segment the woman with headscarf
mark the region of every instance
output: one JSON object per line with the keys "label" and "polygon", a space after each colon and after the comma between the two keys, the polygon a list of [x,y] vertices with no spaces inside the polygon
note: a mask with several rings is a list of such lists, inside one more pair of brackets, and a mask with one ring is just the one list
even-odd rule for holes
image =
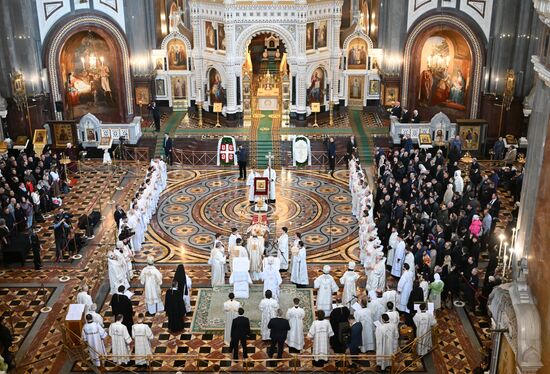
{"label": "woman with headscarf", "polygon": [[434,303],[434,309],[437,310],[441,308],[441,293],[443,292],[444,286],[444,282],[440,279],[440,275],[436,272],[434,275],[434,280],[429,286],[429,301]]}
{"label": "woman with headscarf", "polygon": [[454,173],[454,184],[455,192],[456,192],[460,195],[462,195],[464,188],[464,183],[463,179],[461,175],[461,171],[460,170],[456,170]]}
{"label": "woman with headscarf", "polygon": [[454,193],[453,190],[453,185],[449,183],[443,197],[443,202],[446,206],[447,205],[452,201]]}
{"label": "woman with headscarf", "polygon": [[186,273],[183,265],[179,264],[177,267],[173,280],[173,281],[178,283],[178,290],[182,291],[185,304],[186,313],[188,314],[191,310],[190,300],[192,283],[191,279]]}

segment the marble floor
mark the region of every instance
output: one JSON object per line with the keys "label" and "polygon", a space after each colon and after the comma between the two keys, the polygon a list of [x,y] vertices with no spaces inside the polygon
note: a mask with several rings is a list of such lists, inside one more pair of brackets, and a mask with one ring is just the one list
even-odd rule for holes
{"label": "marble floor", "polygon": [[[16,338],[14,348],[20,373],[48,373],[89,371],[85,363],[75,360],[70,351],[63,349],[62,326],[69,303],[74,302],[79,285],[85,282],[90,286],[92,296],[100,308],[107,327],[111,319],[106,273],[105,252],[115,243],[112,214],[115,202],[127,206],[144,170],[128,164],[115,168],[106,168],[90,163],[76,185],[64,200],[66,209],[76,214],[91,208],[102,209],[105,219],[96,230],[96,236],[81,252],[83,258],[60,263],[52,263],[54,250],[51,222],[43,223],[40,236],[44,243],[44,268],[38,271],[32,270],[32,259],[28,260],[26,266],[2,268],[0,282],[0,311]],[[206,262],[214,234],[218,232],[227,237],[231,227],[246,228],[252,213],[247,201],[247,189],[234,170],[202,170],[178,169],[169,172],[169,186],[161,198],[156,217],[150,225],[144,247],[136,259],[135,269],[140,270],[148,253],[153,255],[163,276],[163,284],[166,288],[171,281],[177,264],[185,262],[187,273],[193,279],[192,306],[196,304],[198,289],[210,286],[210,270]],[[357,223],[350,215],[351,199],[347,189],[347,171],[340,170],[334,176],[306,171],[278,171],[277,203],[268,213],[272,231],[279,233],[282,226],[288,226],[291,234],[301,232],[308,248],[308,270],[310,281],[320,274],[323,264],[332,264],[334,278],[339,278],[346,268],[347,261],[358,259]],[[421,361],[415,361],[411,353],[398,359],[401,369],[411,364],[409,372],[470,373],[483,359],[479,349],[487,340],[486,320],[472,313],[466,314],[461,308],[438,312],[439,334],[433,354]],[[158,372],[193,371],[242,371],[242,367],[231,362],[222,338],[214,333],[190,333],[191,313],[183,334],[175,336],[168,332],[164,315],[148,316],[145,321],[152,326],[155,335],[154,350],[157,360],[151,364],[151,370]],[[275,369],[266,360],[266,345],[258,338],[249,341],[249,352],[256,361],[249,370],[260,371]],[[136,295],[133,299],[135,313],[144,311],[142,289],[135,278],[131,284]],[[314,371],[310,359],[305,358],[299,362],[299,371]],[[121,368],[106,364],[106,371],[123,372]],[[374,370],[374,362],[365,363],[365,370]],[[310,354],[311,341],[307,340],[305,354]],[[48,314],[40,311],[46,306],[53,308]],[[407,337],[403,335],[402,346],[408,343]],[[61,281],[62,276],[69,276],[69,281]],[[338,368],[328,365],[328,372]],[[279,366],[278,371],[292,370]],[[366,283],[363,276],[358,285]],[[282,281],[290,282],[286,274]]]}

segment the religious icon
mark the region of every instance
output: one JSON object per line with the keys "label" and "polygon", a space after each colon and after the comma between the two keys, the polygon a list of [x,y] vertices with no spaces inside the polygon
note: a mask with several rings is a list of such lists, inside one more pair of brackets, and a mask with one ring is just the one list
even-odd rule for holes
{"label": "religious icon", "polygon": [[314,49],[314,23],[307,23],[306,28],[306,50],[310,50]]}
{"label": "religious icon", "polygon": [[363,77],[361,76],[350,76],[349,79],[349,98],[351,99],[362,100],[363,94]]}
{"label": "religious icon", "polygon": [[155,69],[158,70],[164,70],[164,58],[162,57],[157,57],[155,60]]}
{"label": "religious icon", "polygon": [[327,22],[325,21],[320,21],[319,24],[318,28],[316,29],[315,38],[315,49],[323,48],[327,46]]}
{"label": "religious icon", "polygon": [[369,95],[379,95],[380,91],[380,81],[378,80],[371,80],[369,86]]}
{"label": "religious icon", "polygon": [[314,102],[321,103],[321,101],[324,96],[325,78],[325,74],[323,69],[319,67],[313,73],[311,77],[310,87],[308,88],[307,97],[307,106]]}
{"label": "religious icon", "polygon": [[33,144],[45,144],[46,142],[46,130],[44,129],[36,129],[34,135]]}
{"label": "religious icon", "polygon": [[156,79],[155,82],[155,93],[157,97],[159,97],[166,96],[166,92],[165,83],[164,79]]}
{"label": "religious icon", "polygon": [[168,66],[169,70],[187,70],[187,59],[186,48],[184,42],[178,39],[174,39],[169,42],[167,46],[168,60]]}
{"label": "religious icon", "polygon": [[145,86],[137,86],[135,87],[135,91],[136,103],[139,105],[146,105],[150,103],[150,98],[149,87]]}
{"label": "religious icon", "polygon": [[98,139],[96,139],[96,135],[95,131],[91,128],[87,128],[86,131],[86,140],[90,142],[94,142]]}
{"label": "religious icon", "polygon": [[58,122],[51,122],[52,128],[53,128],[54,148],[64,148],[67,143],[75,143],[73,136],[73,124]]}
{"label": "religious icon", "polygon": [[348,69],[366,69],[367,65],[368,47],[366,42],[360,38],[356,38],[349,43],[348,50]]}
{"label": "religious icon", "polygon": [[186,96],[186,91],[185,78],[183,77],[173,77],[171,78],[172,88],[172,95],[173,99],[184,99]]}
{"label": "religious icon", "polygon": [[225,103],[225,90],[222,85],[222,81],[221,76],[216,69],[212,68],[209,73],[210,93],[210,104],[217,103]]}
{"label": "religious icon", "polygon": [[226,50],[226,47],[225,42],[226,44],[225,37],[225,33],[224,24],[218,24],[218,49],[221,50]]}
{"label": "religious icon", "polygon": [[385,92],[384,101],[384,105],[386,106],[390,106],[394,105],[395,102],[398,101],[399,93],[399,88],[397,87],[391,86],[387,86]]}
{"label": "religious icon", "polygon": [[462,140],[462,151],[478,151],[480,147],[480,142],[481,126],[459,126],[459,133]]}
{"label": "religious icon", "polygon": [[216,49],[216,31],[213,26],[212,22],[206,20],[205,25],[205,26],[206,48]]}
{"label": "religious icon", "polygon": [[432,144],[432,140],[430,134],[419,134],[419,144],[422,145],[430,145]]}
{"label": "religious icon", "polygon": [[99,146],[100,147],[109,147],[110,149],[111,139],[113,138],[109,137],[103,137],[100,139]]}

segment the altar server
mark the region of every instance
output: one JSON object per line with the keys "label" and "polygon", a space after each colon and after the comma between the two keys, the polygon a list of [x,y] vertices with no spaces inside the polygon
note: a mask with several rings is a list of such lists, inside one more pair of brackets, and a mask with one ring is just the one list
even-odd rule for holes
{"label": "altar server", "polygon": [[132,341],[127,328],[122,324],[123,318],[122,314],[118,314],[114,323],[109,326],[109,336],[111,336],[112,346],[112,353],[114,357],[113,360],[116,364],[120,365],[127,364],[130,360],[129,356],[130,352],[129,345]]}
{"label": "altar server", "polygon": [[289,266],[289,247],[288,228],[283,226],[281,235],[278,239],[278,257],[280,260],[280,271],[287,271]]}
{"label": "altar server", "polygon": [[238,316],[238,311],[241,306],[240,302],[234,299],[235,297],[234,293],[230,292],[228,296],[230,299],[224,302],[223,308],[225,315],[224,339],[225,344],[230,344],[231,338],[231,330],[233,319]]}
{"label": "altar server", "polygon": [[287,310],[286,317],[289,321],[290,326],[290,330],[288,334],[286,344],[291,348],[301,351],[304,346],[304,341],[303,320],[305,316],[305,310],[299,306],[300,301],[297,297],[293,299],[294,306]]}
{"label": "altar server", "polygon": [[270,340],[270,330],[268,327],[269,321],[277,316],[277,311],[279,307],[278,301],[272,298],[272,292],[268,289],[265,293],[265,298],[259,303],[259,308],[262,314],[261,319],[261,326],[260,324],[262,340]]}
{"label": "altar server", "polygon": [[147,311],[151,314],[164,311],[164,307],[161,296],[161,292],[162,276],[159,270],[154,265],[154,260],[152,256],[147,256],[147,266],[140,272],[140,281],[144,288],[145,301],[147,306]]}
{"label": "altar server", "polygon": [[82,341],[88,345],[89,355],[92,362],[96,367],[101,367],[100,355],[106,355],[106,351],[104,341],[104,339],[108,336],[106,332],[98,323],[94,322],[93,318],[89,313],[86,317],[86,323],[83,328],[82,333]]}
{"label": "altar server", "polygon": [[359,278],[359,274],[354,271],[356,266],[355,262],[352,261],[348,263],[348,269],[343,275],[340,279],[340,284],[343,286],[342,303],[350,308],[357,300],[356,282]]}
{"label": "altar server", "polygon": [[[148,356],[152,355],[151,341],[152,341],[154,337],[151,329],[148,325],[144,323],[144,315],[140,313],[138,316],[138,323],[132,326],[132,337],[135,343],[135,356]],[[136,358],[135,362],[137,366],[147,365],[147,361],[144,357]]]}

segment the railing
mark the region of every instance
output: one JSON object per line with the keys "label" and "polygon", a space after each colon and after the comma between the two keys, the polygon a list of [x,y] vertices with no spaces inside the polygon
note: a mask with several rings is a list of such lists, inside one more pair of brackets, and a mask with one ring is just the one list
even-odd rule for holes
{"label": "railing", "polygon": [[[120,356],[110,354],[104,355],[99,355],[102,364],[109,363],[114,365],[113,370],[119,372],[142,373],[144,369],[136,369],[126,366],[119,366],[116,362],[117,358],[124,358],[135,362],[136,360],[145,361],[148,367],[147,372],[152,373],[157,367],[160,371],[165,361],[183,360],[187,363],[182,367],[173,367],[169,369],[191,372],[251,372],[258,371],[256,364],[260,366],[262,370],[274,373],[282,372],[287,373],[310,372],[331,373],[335,371],[327,369],[327,365],[317,367],[310,365],[304,368],[304,361],[312,362],[316,356],[309,354],[290,354],[290,356],[279,359],[275,358],[245,359],[231,360],[232,355],[230,353],[221,357],[210,357],[199,354],[181,356],[165,354],[139,355],[132,354]],[[437,345],[437,330],[435,326],[432,330],[408,343],[392,355],[360,354],[356,355],[342,354],[328,354],[327,359],[328,363],[335,363],[336,372],[347,373],[351,370],[353,364],[357,364],[354,372],[378,372],[377,367],[370,366],[366,367],[361,366],[361,362],[390,361],[389,369],[391,374],[400,374],[405,372],[423,358],[416,353],[417,346],[428,334],[432,335],[432,349],[427,354],[431,352]],[[64,343],[64,349],[75,358],[85,362],[95,373],[100,371],[89,361],[89,347],[80,340],[80,337],[60,324]],[[234,370],[229,367],[222,367],[222,361],[231,361],[238,366]],[[406,357],[410,362],[405,365]],[[74,340],[81,343],[74,344]]]}
{"label": "railing", "polygon": [[[197,166],[208,167],[215,167],[217,160],[217,151],[188,151],[174,148],[172,154],[174,159],[173,162],[181,167]],[[304,167],[304,169],[316,169],[324,167],[322,166],[328,167],[328,154],[324,151],[311,151],[311,166]],[[280,157],[274,160],[274,164],[287,168],[292,168],[293,160],[291,151],[280,151]],[[345,165],[345,155],[341,155],[336,157],[336,166],[341,166]],[[254,167],[254,165],[250,165],[249,161],[249,167]]]}

